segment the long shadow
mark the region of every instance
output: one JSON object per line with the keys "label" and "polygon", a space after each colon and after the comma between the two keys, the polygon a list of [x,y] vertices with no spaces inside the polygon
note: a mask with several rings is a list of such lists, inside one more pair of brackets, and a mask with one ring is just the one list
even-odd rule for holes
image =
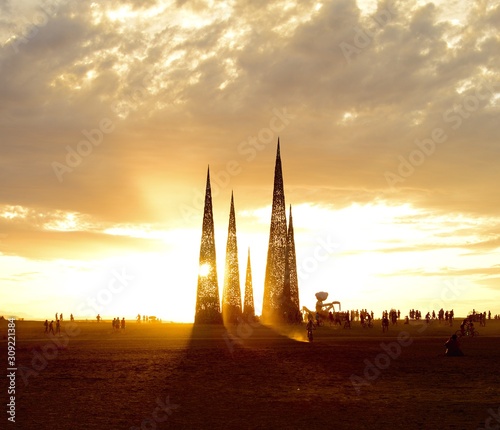
{"label": "long shadow", "polygon": [[[229,428],[268,428],[270,421],[283,414],[288,414],[289,410],[283,410],[284,405],[278,406],[278,398],[289,380],[296,376],[296,366],[290,366],[290,358],[296,356],[301,362],[300,350],[310,350],[310,345],[293,340],[270,327],[255,323],[242,323],[237,325],[226,327],[222,325],[194,325],[190,339],[177,368],[165,382],[172,403],[180,406],[168,417],[168,424],[177,428]],[[275,416],[280,407],[281,411]]]}

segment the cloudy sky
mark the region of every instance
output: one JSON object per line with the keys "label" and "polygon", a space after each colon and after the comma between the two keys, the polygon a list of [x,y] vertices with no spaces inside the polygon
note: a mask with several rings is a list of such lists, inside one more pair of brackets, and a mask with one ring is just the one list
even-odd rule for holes
{"label": "cloudy sky", "polygon": [[205,182],[208,164],[211,171],[220,286],[221,291],[231,191],[234,191],[242,283],[250,247],[257,312],[261,308],[276,146],[280,137],[286,202],[292,205],[297,251],[301,305],[314,306],[314,293],[323,289],[346,308],[400,308],[405,316],[410,306],[425,311],[452,308],[463,315],[473,308],[500,313],[500,145],[498,132],[500,109],[500,1],[379,2],[366,0],[306,1],[163,1],[0,0],[0,313],[46,319],[58,312],[93,317],[97,314],[130,317],[140,313],[178,321],[193,321]]}

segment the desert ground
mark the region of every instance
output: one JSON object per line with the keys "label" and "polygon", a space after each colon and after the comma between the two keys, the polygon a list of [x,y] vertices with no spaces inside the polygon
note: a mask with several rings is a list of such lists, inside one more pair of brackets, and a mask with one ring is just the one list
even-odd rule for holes
{"label": "desert ground", "polygon": [[[167,323],[139,323],[128,321],[125,330],[113,330],[110,322],[64,322],[60,336],[47,336],[41,321],[16,321],[16,408],[15,423],[8,422],[6,412],[2,413],[0,428],[37,430],[202,429],[457,429],[500,428],[500,321],[487,321],[486,327],[477,327],[480,336],[460,339],[465,357],[445,357],[443,343],[459,326],[458,318],[452,327],[439,323],[412,322],[408,326],[400,322],[383,334],[379,320],[372,329],[365,329],[355,322],[350,330],[326,325],[314,330],[314,342],[306,342],[305,326],[271,328],[246,322],[230,327]],[[2,321],[0,341],[3,372],[7,370],[7,323]],[[7,403],[7,378],[2,378],[1,397],[3,406]]]}

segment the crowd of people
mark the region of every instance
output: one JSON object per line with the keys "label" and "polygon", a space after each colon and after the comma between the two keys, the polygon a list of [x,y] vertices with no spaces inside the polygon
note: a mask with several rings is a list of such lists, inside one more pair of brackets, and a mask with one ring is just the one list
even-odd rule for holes
{"label": "crowd of people", "polygon": [[[46,334],[60,334],[62,324],[64,320],[63,313],[56,313],[54,319],[50,321],[45,319],[44,325]],[[125,329],[126,321],[124,317],[120,318],[115,316],[111,322],[113,331],[117,331]],[[162,320],[157,318],[153,316],[142,315],[138,314],[135,320],[139,323],[144,322],[162,322]],[[95,321],[100,324],[103,320],[100,314],[96,314]],[[73,314],[70,314],[70,321],[73,322],[75,321]]]}
{"label": "crowd of people", "polygon": [[[328,321],[330,326],[337,325],[344,328],[351,328],[351,323],[358,321],[363,328],[372,328],[374,325],[374,312],[365,309],[359,310],[351,310],[334,312],[330,310],[328,314]],[[429,324],[433,321],[452,326],[455,318],[455,313],[454,309],[446,310],[442,308],[437,312],[435,310],[429,311],[425,314],[425,321]],[[384,310],[380,318],[381,327],[384,332],[388,330],[390,325],[396,325],[402,319],[401,315],[401,311],[391,307],[390,311]],[[481,326],[486,326],[486,320],[492,318],[491,311],[479,313],[473,310],[465,321],[467,326],[470,328],[470,323],[477,322]],[[410,321],[418,321],[422,320],[422,313],[420,310],[411,308],[404,319],[404,324],[410,324]],[[324,314],[316,312],[315,316],[309,315],[305,322],[312,319],[315,326],[317,327],[324,324]],[[494,315],[494,319],[499,319],[500,316]]]}

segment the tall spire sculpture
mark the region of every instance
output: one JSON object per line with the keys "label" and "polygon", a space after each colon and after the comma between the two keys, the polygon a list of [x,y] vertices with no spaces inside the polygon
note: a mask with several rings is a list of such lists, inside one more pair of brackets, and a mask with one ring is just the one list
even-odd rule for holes
{"label": "tall spire sculpture", "polygon": [[252,320],[255,315],[254,301],[253,294],[252,275],[251,270],[250,249],[249,247],[248,253],[246,273],[245,288],[244,299],[243,316],[246,321]]}
{"label": "tall spire sculpture", "polygon": [[224,283],[222,307],[222,313],[224,324],[233,323],[237,323],[242,314],[241,305],[241,295],[239,273],[238,255],[235,214],[233,192],[231,198],[230,211],[226,252],[225,274]]}
{"label": "tall spire sculpture", "polygon": [[292,212],[291,205],[290,205],[286,252],[284,286],[282,296],[283,315],[285,322],[292,323],[297,323],[302,321],[302,316],[300,310],[299,300],[298,279],[296,260]]}
{"label": "tall spire sculpture", "polygon": [[205,201],[200,251],[198,280],[196,306],[195,323],[207,324],[208,323],[222,323],[220,308],[219,293],[217,276],[215,243],[214,236],[214,227],[209,167],[207,173]]}
{"label": "tall spire sculpture", "polygon": [[282,319],[282,296],[284,284],[287,236],[287,230],[285,200],[280,153],[280,143],[278,137],[277,153],[275,167],[273,197],[270,232],[265,277],[262,316],[263,322],[268,323],[275,322]]}

